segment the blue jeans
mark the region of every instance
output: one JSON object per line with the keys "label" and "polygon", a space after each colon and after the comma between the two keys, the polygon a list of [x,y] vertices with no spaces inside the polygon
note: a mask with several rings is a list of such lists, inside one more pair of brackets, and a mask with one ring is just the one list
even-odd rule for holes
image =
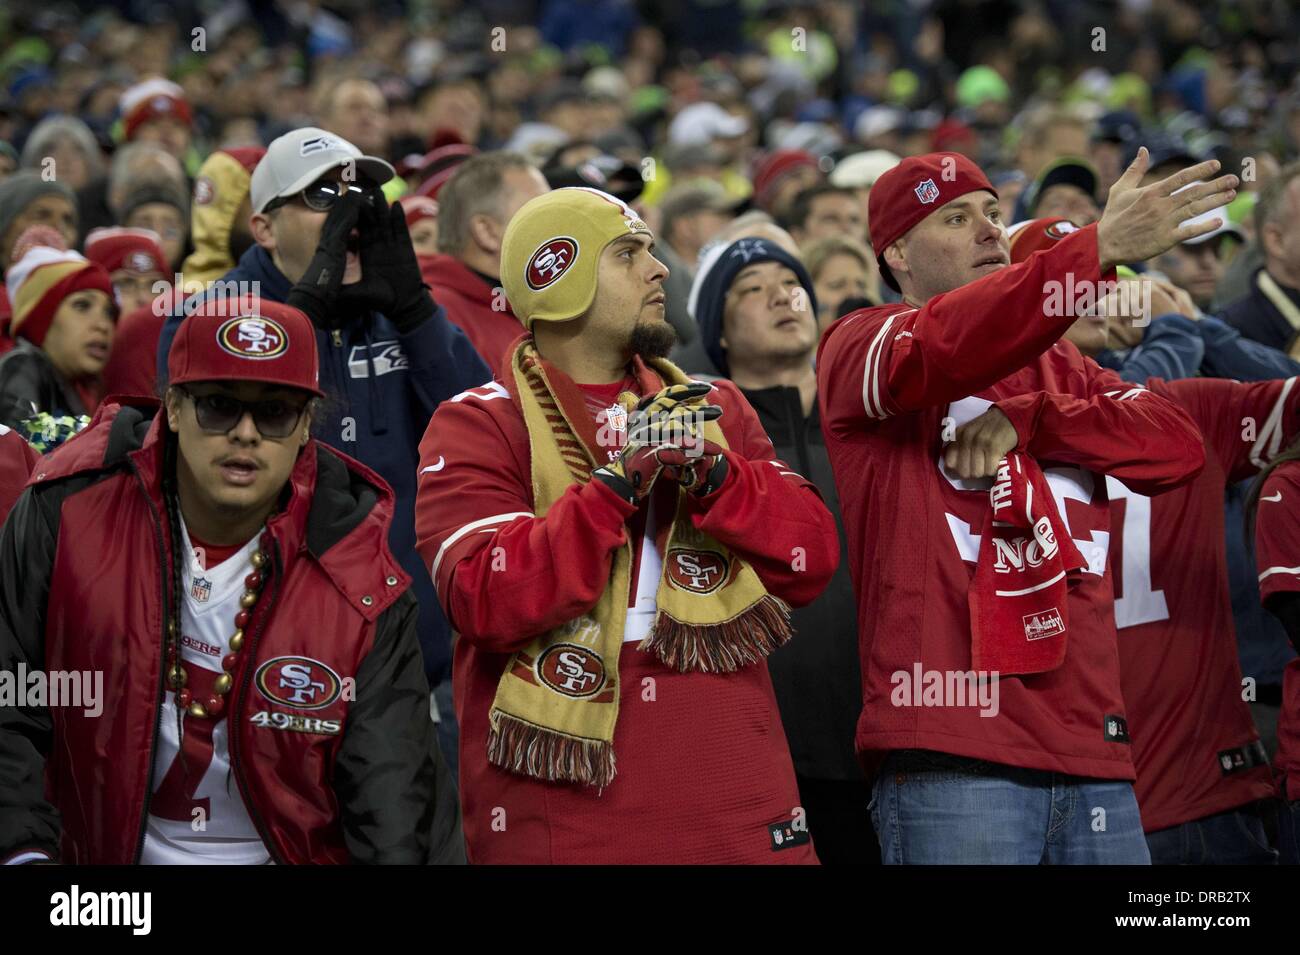
{"label": "blue jeans", "polygon": [[885,864],[1149,864],[1150,859],[1131,782],[1091,779],[921,750],[892,751],[875,780],[870,810]]}
{"label": "blue jeans", "polygon": [[453,701],[452,680],[450,676],[432,689],[432,696],[437,707],[439,719],[436,725],[439,744],[453,779],[458,781],[458,726]]}
{"label": "blue jeans", "polygon": [[1289,802],[1284,799],[1278,801],[1278,848],[1280,852],[1280,862],[1284,865],[1300,865],[1300,800]]}
{"label": "blue jeans", "polygon": [[1278,854],[1269,845],[1258,806],[1245,806],[1146,834],[1153,865],[1244,865],[1277,864]]}

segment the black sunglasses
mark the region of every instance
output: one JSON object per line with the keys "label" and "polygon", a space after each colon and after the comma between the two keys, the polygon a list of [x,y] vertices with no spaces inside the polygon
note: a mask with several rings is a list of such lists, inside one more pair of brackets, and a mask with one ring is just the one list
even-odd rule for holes
{"label": "black sunglasses", "polygon": [[196,421],[204,432],[225,434],[234,429],[243,419],[246,414],[251,414],[256,427],[263,438],[282,439],[288,437],[295,431],[309,402],[296,403],[283,399],[273,399],[256,402],[245,402],[223,394],[196,395],[184,388],[178,389],[194,402]]}
{"label": "black sunglasses", "polygon": [[278,197],[266,205],[264,212],[269,212],[300,199],[309,210],[328,213],[347,192],[361,193],[365,199],[373,205],[375,201],[374,195],[379,187],[366,180],[360,180],[353,182],[342,182],[329,179],[320,179],[299,192],[286,196]]}

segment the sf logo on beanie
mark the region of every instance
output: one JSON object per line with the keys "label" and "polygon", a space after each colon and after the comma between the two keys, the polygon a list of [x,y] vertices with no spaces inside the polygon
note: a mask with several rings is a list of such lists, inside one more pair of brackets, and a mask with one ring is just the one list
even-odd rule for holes
{"label": "sf logo on beanie", "polygon": [[575,239],[567,237],[557,237],[542,244],[533,254],[528,261],[525,272],[526,281],[530,289],[538,291],[547,287],[559,279],[571,266],[578,256],[578,245]]}

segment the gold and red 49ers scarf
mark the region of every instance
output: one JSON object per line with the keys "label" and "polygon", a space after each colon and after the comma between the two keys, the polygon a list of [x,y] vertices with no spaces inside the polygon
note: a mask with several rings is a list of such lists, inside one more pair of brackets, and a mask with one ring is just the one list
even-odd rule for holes
{"label": "gold and red 49ers scarf", "polygon": [[[501,677],[491,710],[488,750],[489,761],[509,771],[550,781],[607,786],[615,776],[614,732],[619,704],[618,666],[628,605],[634,541],[629,540],[613,554],[609,583],[593,608],[586,614],[538,637],[510,658]],[[664,547],[664,573],[657,588],[657,621],[638,649],[653,651],[665,664],[680,671],[729,672],[760,662],[791,636],[788,605],[768,592],[751,567],[717,540],[694,528],[679,488],[677,510]],[[605,462],[605,450],[598,446],[595,427],[580,399],[568,403],[557,397],[556,384],[577,391],[541,361],[531,340],[524,340],[513,355],[512,371],[530,442],[534,513],[540,517],[573,483],[587,483],[594,468]],[[665,360],[650,363],[665,386],[689,381],[681,371]],[[703,436],[724,448],[728,446],[717,422],[705,422]],[[637,397],[627,392],[619,400],[630,411]],[[678,565],[703,571],[697,574],[670,572]]]}

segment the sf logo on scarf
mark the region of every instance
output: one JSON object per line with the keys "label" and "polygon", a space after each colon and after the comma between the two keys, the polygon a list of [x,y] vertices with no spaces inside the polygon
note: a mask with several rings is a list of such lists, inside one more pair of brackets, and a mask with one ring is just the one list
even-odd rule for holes
{"label": "sf logo on scarf", "polygon": [[706,594],[714,592],[727,580],[729,569],[721,554],[710,551],[699,551],[674,548],[669,552],[667,562],[668,579],[680,589],[697,594]]}
{"label": "sf logo on scarf", "polygon": [[590,650],[571,644],[557,644],[548,649],[537,661],[536,670],[538,677],[546,686],[564,695],[581,698],[595,695],[605,684],[605,669],[600,657]]}

